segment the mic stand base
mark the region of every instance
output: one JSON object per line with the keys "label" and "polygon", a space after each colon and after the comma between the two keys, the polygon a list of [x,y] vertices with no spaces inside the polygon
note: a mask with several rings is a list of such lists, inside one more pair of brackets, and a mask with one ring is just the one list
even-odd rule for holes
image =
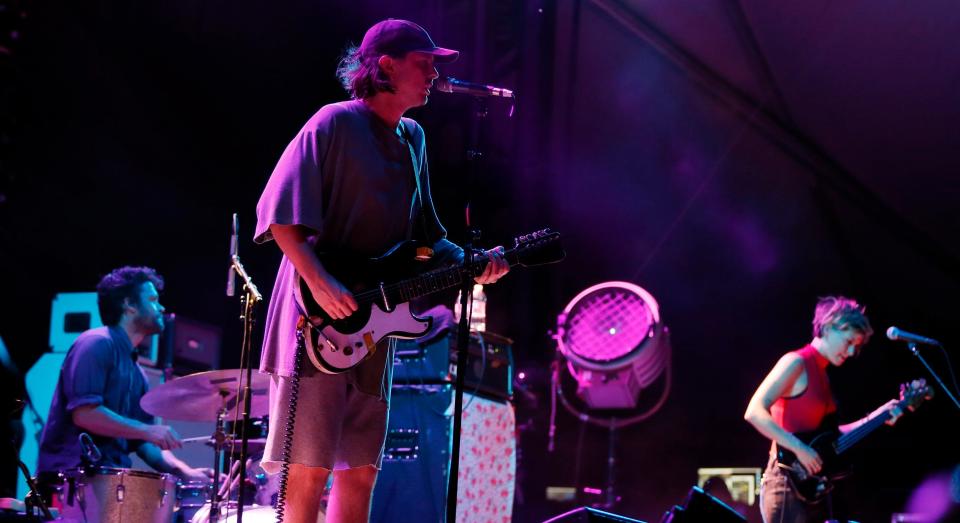
{"label": "mic stand base", "polygon": [[28,486],[29,490],[25,496],[24,500],[27,514],[35,515],[35,510],[39,510],[46,521],[53,520],[54,518],[42,497],[36,484],[30,474],[27,466],[18,457],[17,461],[19,469],[23,475]]}

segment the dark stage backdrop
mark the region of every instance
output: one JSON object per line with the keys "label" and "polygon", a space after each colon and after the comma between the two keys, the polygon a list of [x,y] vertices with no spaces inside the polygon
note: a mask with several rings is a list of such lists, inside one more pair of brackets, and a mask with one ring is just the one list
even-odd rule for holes
{"label": "dark stage backdrop", "polygon": [[[307,118],[323,104],[344,98],[333,72],[346,41],[358,42],[365,28],[384,17],[410,18],[425,25],[440,45],[462,49],[461,59],[440,73],[517,88],[520,103],[512,119],[504,102],[490,102],[488,118],[478,124],[472,99],[434,94],[428,106],[412,113],[427,131],[435,202],[453,240],[463,240],[463,207],[468,200],[486,246],[510,242],[513,235],[548,226],[563,232],[569,259],[559,265],[516,273],[488,289],[488,328],[515,339],[516,358],[536,397],[516,402],[522,448],[516,521],[534,521],[570,508],[544,499],[547,485],[604,487],[607,432],[588,426],[578,446],[579,422],[560,411],[555,453],[547,453],[549,364],[556,349],[548,334],[564,304],[588,285],[612,279],[633,281],[656,295],[672,333],[674,385],[667,404],[654,418],[619,433],[615,511],[652,521],[682,498],[702,466],[763,466],[768,443],[741,419],[749,396],[781,353],[809,342],[812,308],[818,296],[842,292],[863,300],[878,332],[892,324],[936,336],[955,348],[958,278],[952,198],[930,198],[917,228],[949,246],[935,253],[897,233],[905,217],[833,182],[834,173],[807,164],[723,105],[716,94],[596,6],[605,2],[357,2],[165,2],[153,5],[110,2],[33,2],[11,69],[18,120],[2,212],[3,339],[25,370],[46,348],[50,300],[57,292],[91,290],[101,275],[122,264],[151,264],[168,279],[163,303],[173,312],[219,325],[225,330],[223,367],[238,366],[239,302],[224,296],[230,213],[240,213],[243,263],[267,295],[280,257],[275,245],[252,245],[255,204],[276,159]],[[958,465],[956,415],[943,396],[867,443],[857,482],[850,487],[850,505],[863,521],[878,521],[901,509],[913,488],[928,475]],[[876,336],[861,356],[832,375],[846,419],[859,417],[895,394],[898,383],[925,374],[903,347]],[[471,177],[465,152],[473,141],[481,143],[485,164]],[[913,174],[919,181],[956,164],[934,158]],[[853,175],[869,189],[872,175],[891,177],[881,164]],[[930,353],[939,370],[946,370],[941,356]]]}

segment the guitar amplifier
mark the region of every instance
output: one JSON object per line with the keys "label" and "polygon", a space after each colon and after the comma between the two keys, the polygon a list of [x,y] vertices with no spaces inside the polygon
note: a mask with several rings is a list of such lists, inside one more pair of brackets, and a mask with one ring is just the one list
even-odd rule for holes
{"label": "guitar amplifier", "polygon": [[[443,384],[404,386],[392,386],[387,436],[384,447],[382,467],[373,492],[371,518],[372,523],[419,523],[443,521],[452,442],[454,390],[449,383]],[[461,439],[457,512],[456,523],[486,523],[511,520],[516,475],[516,440],[512,437],[516,430],[515,415],[511,404],[465,394],[464,401],[469,407],[464,411]]]}
{"label": "guitar amplifier", "polygon": [[372,496],[371,521],[378,523],[416,523],[443,521],[451,447],[453,390],[448,384],[415,386],[394,386],[391,391],[388,431],[384,447],[382,464]]}
{"label": "guitar amplifier", "polygon": [[[490,332],[471,333],[465,379],[465,392],[500,401],[511,400],[513,393],[513,373],[512,340]],[[414,340],[399,340],[394,353],[393,383],[401,385],[412,385],[430,383],[451,383],[455,381],[457,328],[453,328],[425,343]]]}

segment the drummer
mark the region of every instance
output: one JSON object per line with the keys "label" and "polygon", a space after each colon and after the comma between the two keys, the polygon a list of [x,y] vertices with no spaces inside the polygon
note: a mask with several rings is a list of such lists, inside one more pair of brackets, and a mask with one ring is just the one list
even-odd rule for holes
{"label": "drummer", "polygon": [[[146,378],[138,363],[136,347],[145,337],[162,332],[164,307],[159,302],[159,293],[163,288],[163,279],[153,268],[124,266],[109,273],[97,285],[98,305],[103,327],[87,330],[78,337],[69,350],[63,364],[42,436],[37,469],[40,477],[84,466],[130,468],[132,463],[129,453],[135,452],[148,464],[159,472],[171,473],[184,480],[205,480],[213,475],[212,469],[195,469],[177,458],[169,450],[181,447],[180,437],[171,426],[153,424],[153,418],[140,407],[140,399],[149,390]],[[84,432],[90,435],[94,445],[82,444],[79,437]]]}

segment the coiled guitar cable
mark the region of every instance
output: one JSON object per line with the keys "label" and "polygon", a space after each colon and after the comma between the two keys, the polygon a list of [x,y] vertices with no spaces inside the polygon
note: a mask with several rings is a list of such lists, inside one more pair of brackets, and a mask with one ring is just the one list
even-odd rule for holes
{"label": "coiled guitar cable", "polygon": [[282,445],[282,458],[276,509],[276,515],[278,523],[282,523],[284,519],[286,492],[293,441],[293,433],[299,394],[299,381],[302,368],[302,355],[305,351],[304,325],[305,320],[302,315],[297,327],[297,337],[296,352],[294,362],[294,371],[290,381],[290,395]]}

